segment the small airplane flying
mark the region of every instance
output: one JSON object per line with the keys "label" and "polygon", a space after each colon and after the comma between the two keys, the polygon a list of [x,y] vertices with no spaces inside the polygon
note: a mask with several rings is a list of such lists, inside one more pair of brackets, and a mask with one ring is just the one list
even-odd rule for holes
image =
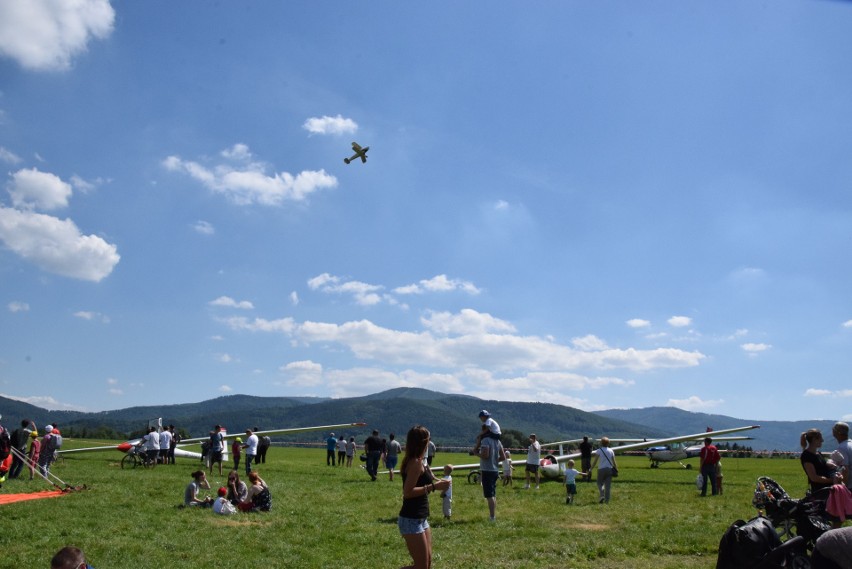
{"label": "small airplane flying", "polygon": [[[312,431],[321,431],[325,430],[332,431],[347,428],[365,427],[367,423],[355,423],[318,426],[276,429],[261,431],[254,431],[257,436],[269,435],[270,436]],[[57,452],[62,454],[111,450],[117,450],[123,453],[129,452],[143,442],[142,438],[126,441],[116,446],[111,445],[63,450]],[[208,440],[208,436],[182,439],[175,450],[175,457],[201,459],[201,453],[187,450],[179,447],[194,444],[199,444]],[[231,433],[223,432],[225,440],[243,436],[242,432]],[[161,427],[160,419],[149,421],[149,426]],[[223,460],[228,460],[227,456],[223,453]]]}
{"label": "small airplane flying", "polygon": [[[721,430],[710,433],[704,432],[696,434],[683,435],[667,438],[647,440],[635,439],[611,439],[610,442],[631,440],[636,442],[610,447],[616,454],[622,452],[691,441],[702,440],[707,436],[711,436],[715,440],[721,439],[720,435],[760,428],[760,425],[753,425]],[[549,454],[540,459],[540,471],[543,479],[559,479],[563,477],[564,465],[568,460],[581,458],[580,452],[565,454]],[[479,483],[479,463],[454,466],[454,470],[471,470],[467,481],[474,483]],[[512,466],[522,466],[526,463],[526,459],[512,460]],[[566,444],[573,441],[562,441],[555,443],[548,443],[547,446]],[[438,470],[443,467],[434,467],[433,470]]]}
{"label": "small airplane flying", "polygon": [[362,163],[366,163],[367,159],[367,152],[369,149],[369,147],[362,147],[356,142],[352,142],[352,150],[356,153],[349,158],[344,158],[344,163],[348,164],[355,159],[360,158]]}

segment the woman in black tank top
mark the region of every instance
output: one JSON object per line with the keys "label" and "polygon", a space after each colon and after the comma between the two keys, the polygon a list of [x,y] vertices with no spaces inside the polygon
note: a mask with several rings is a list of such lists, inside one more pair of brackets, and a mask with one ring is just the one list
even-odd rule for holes
{"label": "woman in black tank top", "polygon": [[430,435],[426,427],[414,426],[408,432],[401,472],[403,483],[403,503],[399,514],[398,523],[400,530],[413,561],[413,564],[403,569],[429,569],[431,565],[431,551],[432,547],[431,530],[428,523],[429,508],[428,493],[449,489],[451,482],[447,480],[437,480],[427,466],[424,458]]}

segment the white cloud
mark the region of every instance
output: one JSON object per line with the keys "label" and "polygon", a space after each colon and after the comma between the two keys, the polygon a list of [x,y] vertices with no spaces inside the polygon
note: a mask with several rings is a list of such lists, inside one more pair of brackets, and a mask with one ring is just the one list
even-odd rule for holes
{"label": "white cloud", "polygon": [[30,310],[29,304],[25,302],[15,301],[11,301],[13,302],[8,303],[8,310],[13,313],[20,312],[25,312]]}
{"label": "white cloud", "polygon": [[669,399],[666,405],[679,408],[685,410],[690,411],[715,408],[723,404],[725,400],[703,400],[697,396],[692,396],[685,399]]}
{"label": "white cloud", "polygon": [[572,339],[572,344],[577,348],[584,351],[599,351],[608,349],[608,345],[601,339],[593,335],[587,335],[587,336],[575,338]]}
{"label": "white cloud", "polygon": [[208,303],[212,306],[224,307],[242,309],[253,309],[254,305],[249,301],[237,301],[230,297],[226,296],[220,296],[220,297]]}
{"label": "white cloud", "polygon": [[0,393],[0,396],[10,399],[23,402],[49,410],[65,410],[84,411],[85,409],[75,405],[63,403],[50,396],[31,396],[23,397]]}
{"label": "white cloud", "polygon": [[476,295],[482,292],[472,282],[455,279],[449,279],[446,275],[442,274],[429,279],[425,279],[416,284],[407,285],[395,288],[393,292],[400,294],[422,294],[425,292],[446,292],[460,290],[469,294]]}
{"label": "white cloud", "polygon": [[348,295],[352,296],[356,303],[363,306],[371,306],[380,303],[383,297],[377,293],[384,288],[380,285],[374,285],[357,281],[351,281],[341,282],[342,278],[324,273],[308,280],[308,286],[313,290],[318,290],[325,293]]}
{"label": "white cloud", "polygon": [[193,224],[192,228],[198,233],[204,235],[213,235],[215,232],[213,225],[208,222],[202,220],[198,220]]}
{"label": "white cloud", "polygon": [[228,364],[237,361],[229,354],[225,353],[217,356],[217,360],[222,363]]}
{"label": "white cloud", "polygon": [[7,190],[15,207],[29,210],[33,209],[52,210],[68,207],[68,199],[72,193],[72,186],[51,173],[41,172],[36,168],[19,170],[12,175],[12,180],[7,183]]}
{"label": "white cloud", "polygon": [[672,326],[677,328],[690,326],[692,324],[692,320],[690,317],[682,316],[673,316],[667,320],[668,324]]}
{"label": "white cloud", "polygon": [[[183,160],[176,156],[170,156],[163,161],[163,165],[167,170],[186,173],[212,191],[223,195],[239,206],[256,204],[270,206],[280,205],[284,201],[304,201],[310,195],[318,190],[337,187],[337,179],[323,170],[315,171],[305,170],[294,176],[287,172],[267,174],[267,166],[260,162],[248,162],[238,169],[223,163],[210,169],[196,162]],[[251,157],[247,147],[241,148],[245,145],[237,145],[224,152],[231,158]]]}
{"label": "white cloud", "polygon": [[220,154],[224,157],[231,160],[244,161],[251,160],[252,154],[247,144],[240,143],[236,143],[231,148],[223,150]]}
{"label": "white cloud", "polygon": [[279,371],[287,377],[286,382],[290,386],[311,387],[324,384],[323,373],[323,365],[309,360],[291,362],[281,367]]}
{"label": "white cloud", "polygon": [[650,321],[637,318],[626,321],[627,326],[634,328],[645,328],[651,325]]}
{"label": "white cloud", "polygon": [[338,135],[357,132],[358,127],[357,123],[351,119],[342,117],[339,113],[336,117],[325,116],[317,118],[310,118],[305,121],[303,128],[312,134],[329,134]]}
{"label": "white cloud", "polygon": [[224,384],[220,386],[219,385],[218,391],[226,393],[230,393],[234,390],[229,386]]}
{"label": "white cloud", "polygon": [[74,222],[69,219],[63,220],[47,215],[17,210],[0,206],[0,238],[10,250],[46,271],[77,279],[98,282],[110,274],[120,259],[116,246],[107,242],[100,237],[92,235],[82,235]]}
{"label": "white cloud", "polygon": [[63,70],[70,67],[72,58],[85,51],[91,38],[104,39],[110,35],[113,29],[115,14],[108,0],[7,0],[0,3],[0,55],[12,58],[25,68],[35,70]]}
{"label": "white cloud", "polygon": [[292,291],[289,296],[290,301],[293,306],[295,306],[299,304],[299,297],[297,292],[296,291]]}
{"label": "white cloud", "polygon": [[752,355],[763,352],[768,350],[772,347],[770,344],[760,343],[746,343],[741,345],[741,348],[748,353]]}
{"label": "white cloud", "polygon": [[808,388],[804,395],[807,397],[828,397],[841,398],[852,397],[852,389],[836,390],[832,390],[813,388]]}
{"label": "white cloud", "polygon": [[4,147],[0,145],[0,160],[7,163],[12,164],[17,164],[23,160],[18,156]]}
{"label": "white cloud", "polygon": [[124,394],[123,390],[119,388],[110,388],[106,391],[111,395],[116,396],[120,396]]}
{"label": "white cloud", "polygon": [[538,337],[507,334],[480,333],[449,337],[437,337],[428,332],[415,332],[395,330],[378,326],[368,320],[352,321],[341,324],[317,322],[296,323],[292,318],[276,320],[233,318],[222,321],[235,330],[282,332],[305,344],[339,344],[349,349],[357,359],[379,361],[392,365],[419,365],[431,368],[458,368],[481,367],[496,370],[522,370],[533,371],[574,370],[584,368],[610,369],[623,368],[638,371],[666,368],[695,367],[706,357],[699,352],[689,352],[672,348],[660,348],[649,350],[607,348],[596,351],[581,351]]}
{"label": "white cloud", "polygon": [[95,180],[91,181],[86,180],[76,174],[71,176],[70,182],[73,188],[85,194],[94,190],[99,186],[109,181],[102,178],[96,178]]}
{"label": "white cloud", "polygon": [[97,312],[87,311],[78,311],[74,313],[75,317],[88,321],[99,320],[103,323],[108,324],[110,321],[109,317]]}
{"label": "white cloud", "polygon": [[509,208],[509,204],[507,201],[503,200],[498,200],[494,205],[494,209],[497,210],[504,210]]}
{"label": "white cloud", "polygon": [[843,327],[848,328],[852,328],[852,320],[848,320],[842,324]]}
{"label": "white cloud", "polygon": [[486,313],[481,313],[471,309],[463,309],[457,314],[446,312],[429,312],[427,316],[421,317],[421,323],[433,332],[439,335],[459,334],[463,335],[472,334],[482,334],[490,332],[515,332],[515,327],[506,321],[496,318]]}

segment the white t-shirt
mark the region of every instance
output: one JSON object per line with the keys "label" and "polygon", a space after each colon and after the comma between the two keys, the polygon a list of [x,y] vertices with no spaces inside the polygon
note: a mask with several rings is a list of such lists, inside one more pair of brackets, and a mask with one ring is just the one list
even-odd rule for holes
{"label": "white t-shirt", "polygon": [[345,439],[346,438],[342,438],[338,440],[337,445],[337,451],[340,452],[344,452],[346,451],[347,443]]}
{"label": "white t-shirt", "polygon": [[[837,450],[843,455],[844,459],[844,463],[848,470],[852,472],[852,441],[847,440],[839,444]],[[850,475],[846,483],[848,488],[852,489],[852,475]]]}
{"label": "white t-shirt", "polygon": [[607,447],[600,447],[594,451],[598,455],[599,459],[597,465],[598,469],[609,469],[613,468],[615,463],[614,456],[614,451]]}
{"label": "white t-shirt", "polygon": [[532,464],[539,465],[541,457],[541,447],[540,443],[536,440],[531,443],[528,450],[527,460],[527,464]]}
{"label": "white t-shirt", "polygon": [[145,437],[145,448],[148,450],[159,450],[160,446],[159,442],[160,438],[158,433],[155,431],[148,433]]}
{"label": "white t-shirt", "polygon": [[219,497],[214,503],[213,508],[213,512],[217,514],[227,515],[236,513],[236,508],[224,497]]}
{"label": "white t-shirt", "polygon": [[501,430],[498,423],[492,418],[488,417],[483,424],[488,428],[490,432],[499,435],[501,434]]}
{"label": "white t-shirt", "polygon": [[168,449],[170,446],[171,438],[171,434],[169,431],[165,430],[160,433],[159,437],[159,441],[160,449]]}
{"label": "white t-shirt", "polygon": [[256,455],[257,453],[258,442],[258,438],[256,434],[252,434],[247,438],[246,445],[246,455]]}

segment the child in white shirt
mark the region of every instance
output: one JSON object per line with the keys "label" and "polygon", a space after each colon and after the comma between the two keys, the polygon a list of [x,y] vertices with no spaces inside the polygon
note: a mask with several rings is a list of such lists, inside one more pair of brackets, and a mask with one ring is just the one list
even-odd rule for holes
{"label": "child in white shirt", "polygon": [[[450,519],[452,512],[452,483],[446,490],[441,493],[443,501],[443,512],[445,519]],[[452,477],[453,465],[449,464],[444,466],[443,470],[444,474],[443,479],[446,480],[452,481]]]}
{"label": "child in white shirt", "polygon": [[563,471],[565,478],[566,494],[566,504],[573,504],[574,497],[577,493],[576,484],[576,478],[578,475],[587,476],[587,473],[582,473],[573,468],[575,464],[574,460],[569,460],[566,467]]}

